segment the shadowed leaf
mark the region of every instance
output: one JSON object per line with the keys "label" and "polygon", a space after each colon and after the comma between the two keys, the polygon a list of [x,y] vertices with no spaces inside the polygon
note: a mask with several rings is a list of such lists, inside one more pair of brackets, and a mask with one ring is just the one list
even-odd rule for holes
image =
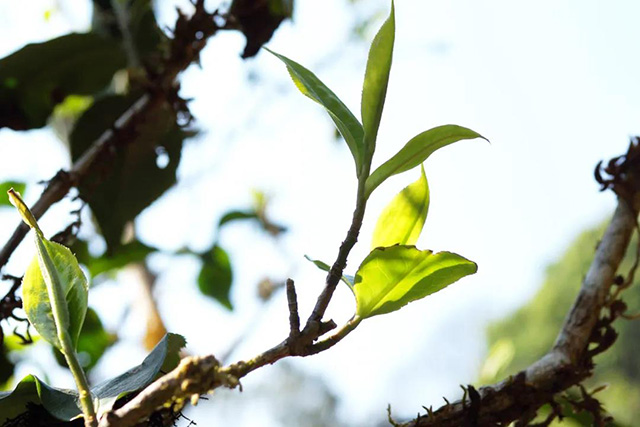
{"label": "shadowed leaf", "polygon": [[70,34],[41,43],[30,44],[0,60],[0,128],[7,127],[16,130],[24,130],[43,127],[56,105],[64,100],[67,95],[93,95],[105,88],[111,81],[113,75],[117,70],[126,67],[126,59],[118,42],[88,32],[87,34]]}
{"label": "shadowed leaf", "polygon": [[220,246],[216,245],[208,252],[201,255],[203,264],[198,279],[198,287],[203,294],[215,299],[229,310],[233,309],[229,296],[233,278],[232,270],[228,255]]}
{"label": "shadowed leaf", "polygon": [[[92,169],[79,186],[81,196],[89,204],[107,244],[107,252],[110,256],[120,249],[124,226],[157,199],[176,182],[176,171],[180,160],[183,140],[191,134],[176,127],[175,114],[165,105],[157,108],[137,127],[135,137],[124,146],[118,146],[109,165]],[[116,119],[132,105],[136,97],[109,96],[96,101],[79,119],[70,138],[72,159],[76,161],[102,132],[111,127]],[[158,159],[161,154],[166,164],[159,163]]]}

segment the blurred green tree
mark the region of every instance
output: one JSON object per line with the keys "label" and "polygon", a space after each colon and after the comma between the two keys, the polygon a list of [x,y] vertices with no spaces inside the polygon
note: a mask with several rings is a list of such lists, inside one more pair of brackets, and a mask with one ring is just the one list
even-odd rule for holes
{"label": "blurred green tree", "polygon": [[[569,246],[560,259],[547,268],[543,285],[528,303],[509,316],[488,326],[489,354],[480,374],[481,383],[492,382],[520,371],[545,354],[552,346],[565,317],[575,298],[583,278],[593,259],[594,253],[605,228],[604,223],[581,233]],[[637,356],[637,346],[640,341],[640,325],[637,321],[621,319],[613,325],[619,335],[614,346],[595,358],[596,367],[594,375],[584,384],[588,389],[609,385],[597,394],[605,409],[622,425],[632,426],[640,417],[640,360]],[[637,277],[632,287],[621,295],[631,312],[640,307],[640,281]],[[593,421],[590,416],[571,414],[567,425],[592,425]],[[623,275],[632,265],[635,257],[634,250],[629,250],[620,271]],[[635,247],[638,238],[634,238],[630,247]]]}

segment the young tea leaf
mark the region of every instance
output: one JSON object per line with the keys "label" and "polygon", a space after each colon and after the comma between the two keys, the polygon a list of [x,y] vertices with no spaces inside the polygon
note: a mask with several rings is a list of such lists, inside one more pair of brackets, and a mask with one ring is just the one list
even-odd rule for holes
{"label": "young tea leaf", "polygon": [[410,302],[423,298],[444,288],[460,279],[477,271],[477,264],[453,253],[447,252],[433,253],[427,250],[419,250],[413,246],[396,245],[391,247],[374,249],[367,257],[360,266],[356,276],[354,289],[357,302],[357,315],[362,318],[370,317],[395,311],[399,309]]}
{"label": "young tea leaf", "polygon": [[423,228],[427,216],[429,205],[429,188],[423,166],[421,168],[421,176],[417,181],[404,188],[386,207],[379,217],[373,234],[372,249],[379,247],[387,247],[395,244],[414,245],[417,241]]}
{"label": "young tea leaf", "polygon": [[[331,267],[324,262],[319,260],[315,260],[306,255],[305,254],[305,258],[312,263],[321,270],[326,271],[324,272],[329,272]],[[342,274],[341,279],[349,288],[353,293],[354,280],[353,276],[346,275]]]}
{"label": "young tea leaf", "polygon": [[[87,310],[88,292],[88,283],[74,256],[69,249],[57,243],[49,241],[36,234],[38,253],[31,262],[23,278],[23,306],[29,321],[43,338],[57,348],[62,349],[58,329],[62,328],[68,332],[75,348]],[[48,288],[59,285],[63,297],[61,319],[63,323],[57,326],[54,319],[52,296]]]}
{"label": "young tea leaf", "polygon": [[57,243],[47,240],[38,226],[36,220],[18,194],[11,188],[8,193],[11,201],[18,209],[24,222],[35,230],[35,239],[37,254],[30,264],[23,278],[23,307],[30,322],[42,337],[58,349],[64,352],[70,349],[63,349],[63,337],[68,337],[75,349],[87,309],[88,295],[88,283],[76,259],[69,249]]}
{"label": "young tea leaf", "polygon": [[366,155],[369,161],[375,149],[375,144],[386,95],[392,60],[395,34],[395,21],[394,4],[392,0],[390,15],[380,29],[373,41],[369,52],[362,92],[361,112],[365,138],[365,147]]}
{"label": "young tea leaf", "polygon": [[469,129],[455,125],[445,125],[430,129],[419,134],[406,143],[404,147],[395,155],[375,170],[367,179],[365,187],[365,197],[368,198],[375,189],[390,176],[409,170],[422,163],[434,152],[438,149],[461,140],[480,138],[487,140],[483,136]]}
{"label": "young tea leaf", "polygon": [[308,69],[284,56],[267,49],[271,53],[284,62],[294,83],[299,90],[303,94],[324,107],[340,132],[345,140],[351,152],[356,164],[356,173],[360,173],[364,153],[363,144],[363,138],[364,132],[362,126],[352,113],[338,97]]}

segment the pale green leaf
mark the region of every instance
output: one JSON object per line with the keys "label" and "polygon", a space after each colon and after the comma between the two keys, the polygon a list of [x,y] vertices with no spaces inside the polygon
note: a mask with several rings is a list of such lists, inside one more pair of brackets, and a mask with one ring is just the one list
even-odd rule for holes
{"label": "pale green leaf", "polygon": [[396,245],[391,247],[374,249],[362,263],[356,275],[354,290],[357,302],[357,315],[364,318],[396,311],[410,302],[423,298],[440,290],[462,278],[477,271],[477,264],[453,253],[447,252],[441,252],[434,254],[428,250],[419,250],[413,246]]}
{"label": "pale green leaf", "polygon": [[438,149],[458,141],[478,138],[487,139],[470,129],[455,125],[445,125],[430,129],[419,134],[406,143],[404,147],[395,155],[375,170],[367,179],[365,187],[365,197],[369,197],[373,191],[383,182],[391,176],[409,170],[422,163],[434,152]]}
{"label": "pale green leaf", "polygon": [[423,228],[427,216],[429,205],[429,188],[423,166],[420,178],[405,188],[388,204],[379,217],[373,234],[372,249],[379,247],[387,247],[395,244],[414,245],[417,241]]}
{"label": "pale green leaf", "polygon": [[[75,348],[84,320],[87,309],[88,291],[88,283],[74,256],[69,249],[57,243],[46,240],[40,234],[36,233],[36,242],[39,254],[34,257],[23,278],[23,301],[24,309],[30,322],[42,337],[57,348],[61,349],[58,330],[54,321],[51,301],[46,280],[56,281],[58,285],[50,284],[50,287],[59,286],[63,300],[60,308],[63,312],[61,318],[63,324],[57,326],[68,333]],[[46,263],[52,268],[46,267]]]}
{"label": "pale green leaf", "polygon": [[369,159],[373,154],[379,126],[386,96],[388,83],[392,60],[395,34],[395,20],[394,5],[392,0],[390,15],[378,32],[373,41],[370,48],[363,85],[361,107],[361,112],[365,138],[365,150]]}
{"label": "pale green leaf", "polygon": [[301,65],[290,59],[284,56],[267,49],[271,53],[284,62],[294,83],[301,93],[313,100],[325,108],[338,130],[345,140],[351,152],[356,164],[356,172],[360,174],[363,152],[363,136],[364,132],[362,126],[352,113],[340,99],[321,81],[310,71]]}
{"label": "pale green leaf", "polygon": [[[326,271],[324,272],[329,272],[331,267],[326,263],[320,260],[316,260],[309,257],[309,256],[305,255],[306,259],[311,262],[315,265],[321,270]],[[346,275],[342,274],[341,279],[349,288],[353,293],[354,280],[353,276]]]}

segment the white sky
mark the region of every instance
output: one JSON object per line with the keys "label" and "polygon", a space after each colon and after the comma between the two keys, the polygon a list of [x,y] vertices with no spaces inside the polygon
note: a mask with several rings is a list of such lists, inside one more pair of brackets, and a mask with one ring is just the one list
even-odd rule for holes
{"label": "white sky", "polygon": [[[640,133],[640,106],[638,2],[552,1],[525,2],[461,0],[447,2],[398,0],[396,4],[397,37],[392,73],[374,163],[378,166],[414,135],[438,124],[453,123],[472,128],[491,140],[461,142],[436,153],[425,164],[432,195],[429,217],[418,247],[457,252],[479,263],[478,273],[425,300],[411,304],[399,312],[365,321],[358,330],[329,352],[293,363],[322,377],[340,394],[342,411],[356,422],[382,418],[388,402],[398,415],[413,416],[424,405],[440,406],[442,395],[457,397],[459,385],[475,381],[485,349],[484,328],[488,320],[507,314],[534,293],[547,266],[579,231],[604,219],[614,208],[614,196],[600,193],[591,175],[596,162],[625,152],[629,136]],[[193,259],[155,256],[151,264],[162,273],[157,291],[161,308],[165,310],[169,329],[187,336],[192,353],[222,352],[256,315],[255,283],[265,276],[296,280],[303,317],[307,317],[324,277],[301,257],[305,253],[332,263],[350,222],[356,181],[348,148],[332,140],[332,127],[321,109],[296,92],[280,62],[265,53],[245,63],[239,57],[244,41],[237,33],[217,35],[202,54],[202,69],[192,68],[183,75],[183,95],[196,98],[191,106],[204,135],[186,146],[179,174],[183,182],[140,216],[137,226],[143,241],[171,251],[187,245],[200,251],[212,244],[216,220],[226,209],[247,206],[252,187],[272,193],[271,217],[290,226],[290,232],[278,243],[265,239],[250,226],[229,227],[219,239],[232,256],[236,278],[232,297],[238,312],[232,316],[201,296],[193,283],[199,267]],[[352,9],[345,0],[297,1],[295,20],[282,26],[269,46],[312,69],[357,113],[367,47],[349,35],[359,12],[365,16],[388,7],[386,1],[362,0]],[[83,2],[40,0],[18,3],[0,0],[0,55],[4,55],[31,41],[44,40],[72,29],[86,30],[88,9],[82,9]],[[0,179],[21,178],[33,182],[49,178],[69,161],[48,130],[16,133],[3,129],[0,133]],[[260,326],[232,358],[247,358],[279,341],[288,333],[284,295],[279,295],[260,317]],[[397,191],[417,178],[418,170],[390,179],[371,197],[360,243],[352,253],[346,272],[352,273],[367,253],[375,217]],[[122,284],[98,287],[90,299],[113,328],[118,323],[110,304],[137,298],[126,274]],[[119,331],[129,342],[107,355],[98,372],[102,377],[118,372],[144,353],[135,347],[140,327]],[[336,321],[349,319],[354,309],[351,295],[340,288],[328,312]],[[54,233],[69,221],[63,204],[45,218],[44,227]],[[0,210],[0,237],[3,242],[17,220],[13,212]],[[268,373],[246,378],[245,387],[268,380]],[[11,265],[17,275],[26,258],[19,254]],[[175,19],[171,7],[161,14],[167,24]],[[53,8],[52,20],[45,24],[43,13]],[[26,196],[32,202],[39,194],[35,187]],[[69,386],[68,377],[54,377]],[[258,79],[247,84],[250,72]]]}

